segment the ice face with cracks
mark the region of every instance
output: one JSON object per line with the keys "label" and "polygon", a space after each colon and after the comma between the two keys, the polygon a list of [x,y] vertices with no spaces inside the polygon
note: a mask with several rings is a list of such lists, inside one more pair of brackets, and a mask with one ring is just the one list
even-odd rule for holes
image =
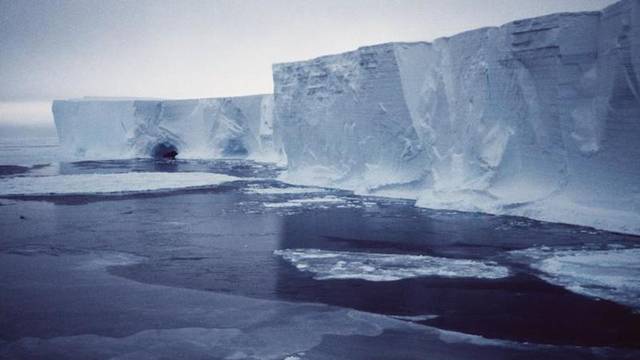
{"label": "ice face with cracks", "polygon": [[61,144],[70,152],[84,157],[150,157],[209,158],[244,157],[287,162],[288,170],[283,180],[293,183],[349,189],[362,193],[414,199],[423,207],[524,216],[541,220],[590,226],[613,231],[640,234],[640,121],[640,0],[623,0],[598,12],[564,13],[516,21],[497,27],[478,29],[428,43],[391,43],[365,47],[351,52],[273,66],[274,94],[233,98],[164,101],[156,100],[86,100],[55,101],[53,109]]}
{"label": "ice face with cracks", "polygon": [[537,219],[585,225],[622,232],[640,233],[640,149],[637,145],[640,128],[640,1],[624,0],[598,12],[557,14],[512,22],[500,27],[478,29],[428,43],[388,43],[306,61],[274,65],[276,124],[288,156],[289,171],[285,179],[292,182],[346,188],[366,193],[413,198],[423,207],[519,215]]}
{"label": "ice face with cracks", "polygon": [[160,159],[183,158],[251,158],[277,161],[279,154],[274,148],[272,102],[272,95],[258,95],[244,97],[183,100],[128,100],[92,98],[54,101],[53,112],[61,145],[64,150],[80,158],[94,159],[107,158],[155,157]]}

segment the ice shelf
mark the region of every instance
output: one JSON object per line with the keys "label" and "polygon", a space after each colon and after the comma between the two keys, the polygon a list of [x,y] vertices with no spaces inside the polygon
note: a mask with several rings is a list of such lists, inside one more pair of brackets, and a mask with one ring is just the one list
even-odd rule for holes
{"label": "ice shelf", "polygon": [[80,158],[178,157],[183,158],[254,158],[273,160],[279,155],[273,144],[273,95],[257,95],[243,97],[179,100],[163,100],[109,99],[93,98],[53,101],[53,113],[60,142],[64,150]]}
{"label": "ice shelf", "polygon": [[186,100],[109,100],[91,99],[54,102],[53,110],[61,144],[69,152],[86,157],[163,157],[175,150],[177,157],[213,158],[244,157],[287,162],[288,170],[283,179],[295,183],[342,188],[362,193],[417,199],[417,206],[524,216],[537,219],[590,226],[640,235],[640,0],[622,0],[598,12],[562,13],[511,22],[502,26],[478,29],[428,43],[390,43],[360,48],[351,52],[273,66],[274,94],[233,98]]}
{"label": "ice shelf", "polygon": [[346,53],[321,57],[313,60],[274,65],[276,131],[282,139],[288,158],[287,181],[344,188],[362,193],[415,198],[419,206],[525,216],[537,219],[593,226],[609,230],[640,234],[640,47],[640,0],[623,0],[599,12],[563,13],[516,21],[497,27],[478,29],[428,43],[392,43],[366,47]]}

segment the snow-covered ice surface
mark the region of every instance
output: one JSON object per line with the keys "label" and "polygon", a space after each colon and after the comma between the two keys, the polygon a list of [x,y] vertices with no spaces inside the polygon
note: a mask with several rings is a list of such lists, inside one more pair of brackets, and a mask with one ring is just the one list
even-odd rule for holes
{"label": "snow-covered ice surface", "polygon": [[239,180],[240,178],[222,174],[189,172],[185,173],[132,172],[130,173],[106,174],[82,174],[66,175],[0,178],[0,196],[15,195],[84,194],[125,193],[180,189],[212,186],[231,181]]}
{"label": "snow-covered ice surface", "polygon": [[527,258],[531,262],[530,266],[540,271],[544,279],[550,282],[564,287],[571,291],[593,297],[606,299],[633,307],[640,311],[640,248],[584,249],[554,249],[547,247],[522,250],[511,252],[514,256]]}
{"label": "snow-covered ice surface", "polygon": [[395,281],[408,278],[432,276],[455,278],[470,278],[493,279],[503,278],[509,276],[509,269],[492,262],[463,259],[454,259],[420,255],[341,252],[313,249],[285,249],[275,251],[273,254],[281,257],[295,266],[298,270],[313,273],[315,279],[321,280],[338,279],[361,279],[369,281]]}
{"label": "snow-covered ice surface", "polygon": [[291,183],[340,187],[364,193],[414,198],[421,207],[518,215],[544,220],[594,226],[602,229],[640,234],[640,148],[637,144],[640,132],[640,1],[623,0],[599,12],[557,14],[515,21],[499,27],[478,29],[428,43],[392,43],[366,47],[347,53],[298,62],[274,65],[276,131],[283,142],[290,170],[282,178]]}

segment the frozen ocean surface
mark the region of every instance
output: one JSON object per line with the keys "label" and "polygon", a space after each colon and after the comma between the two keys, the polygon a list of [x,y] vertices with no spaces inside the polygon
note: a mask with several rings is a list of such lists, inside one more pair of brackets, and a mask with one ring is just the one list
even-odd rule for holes
{"label": "frozen ocean surface", "polygon": [[172,357],[231,359],[373,359],[441,358],[446,359],[528,359],[551,358],[582,359],[637,358],[640,354],[640,315],[637,311],[638,237],[575,226],[541,222],[524,218],[416,208],[411,200],[361,196],[350,191],[290,185],[279,180],[284,167],[247,160],[164,160],[144,159],[67,162],[43,157],[37,139],[2,150],[0,182],[0,232],[0,358],[53,358],[88,359]]}

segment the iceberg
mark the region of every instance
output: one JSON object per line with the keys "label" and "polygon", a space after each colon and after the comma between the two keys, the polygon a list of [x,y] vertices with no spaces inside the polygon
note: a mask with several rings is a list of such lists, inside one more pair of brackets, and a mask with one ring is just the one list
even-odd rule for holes
{"label": "iceberg", "polygon": [[54,101],[53,112],[62,148],[76,156],[117,158],[142,157],[215,158],[242,158],[286,162],[288,170],[281,179],[294,184],[347,189],[360,193],[413,199],[423,207],[523,216],[535,219],[589,226],[612,231],[640,234],[640,43],[640,0],[622,0],[598,12],[562,13],[515,21],[499,27],[483,28],[428,42],[380,44],[314,59],[273,65],[274,95],[188,100],[144,100],[90,99]]}
{"label": "iceberg", "polygon": [[66,152],[80,158],[126,158],[145,157],[172,158],[177,156],[181,158],[251,158],[277,161],[278,151],[274,148],[273,131],[273,98],[270,94],[240,97],[182,100],[148,100],[91,98],[54,101],[52,109],[61,147]]}
{"label": "iceberg", "polygon": [[423,207],[526,216],[536,219],[592,226],[608,230],[640,234],[640,76],[640,0],[623,0],[599,12],[563,13],[511,22],[502,26],[479,29],[427,43],[391,43],[365,47],[346,53],[273,66],[276,127],[288,158],[288,171],[284,178],[293,183],[344,188],[362,193],[413,198]]}

